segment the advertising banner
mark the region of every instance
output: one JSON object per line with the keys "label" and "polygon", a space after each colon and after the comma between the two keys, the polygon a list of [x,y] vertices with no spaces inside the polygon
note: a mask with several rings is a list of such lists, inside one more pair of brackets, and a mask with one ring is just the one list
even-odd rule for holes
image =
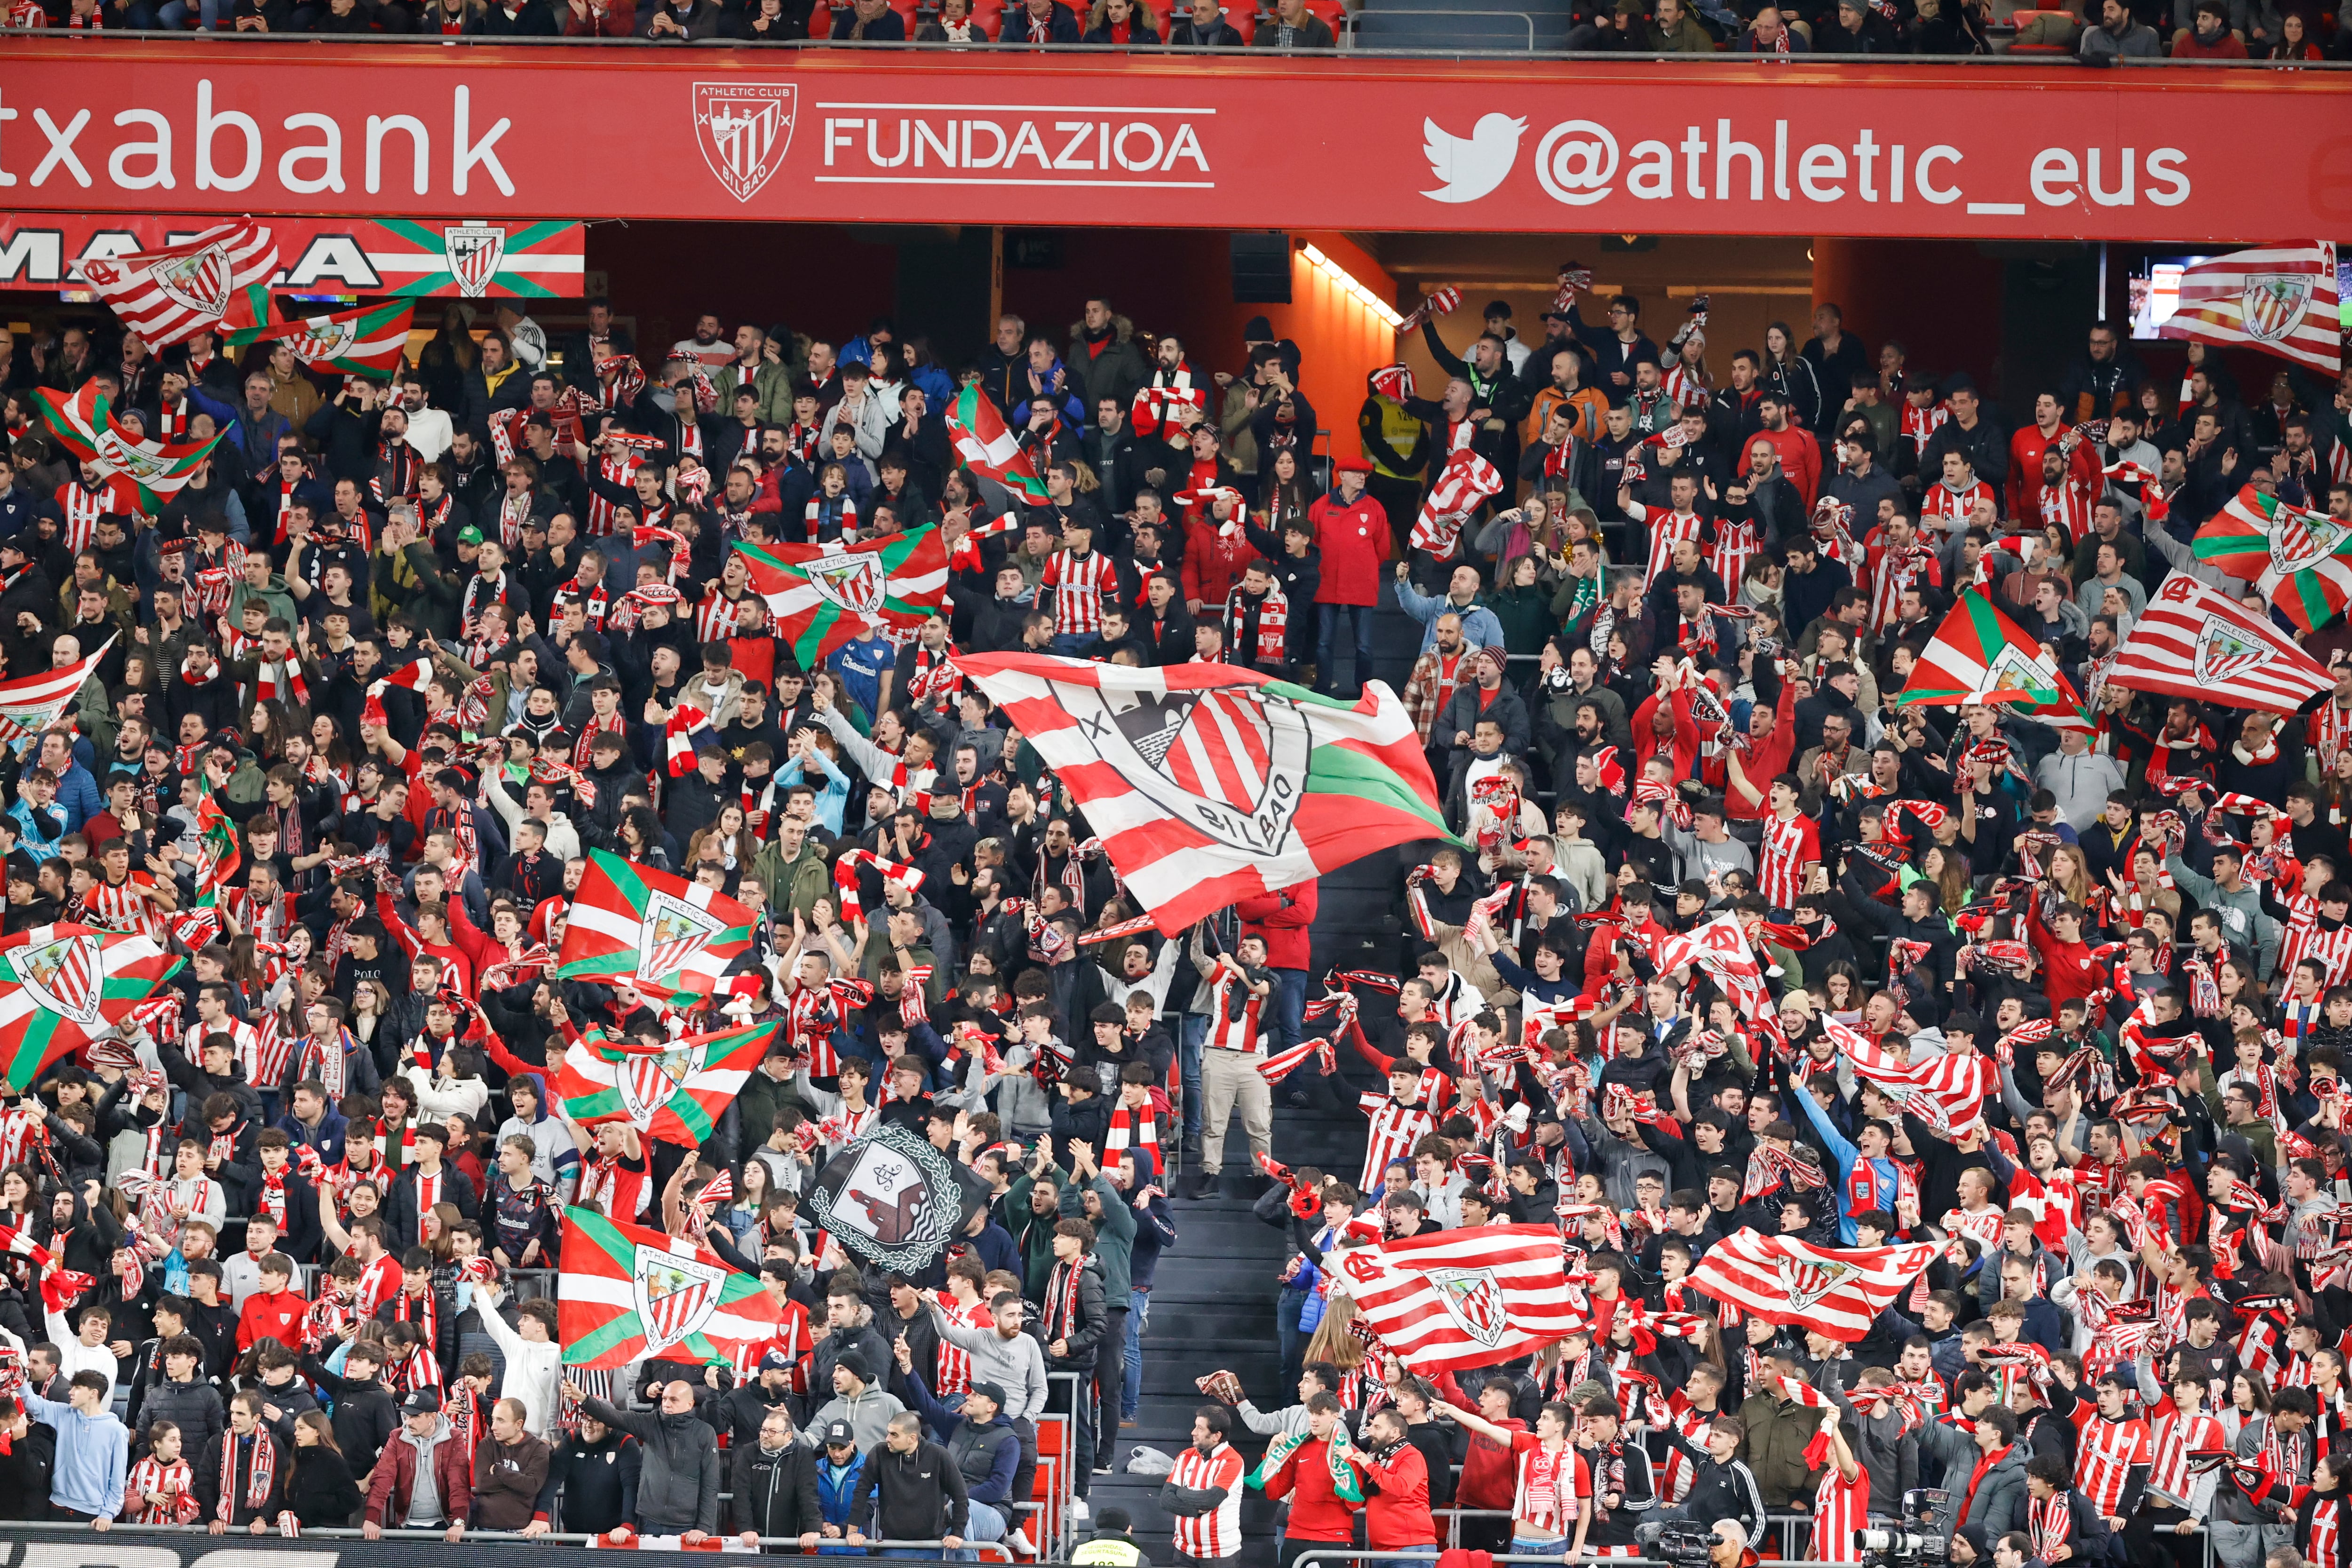
{"label": "advertising banner", "polygon": [[[283,265],[272,287],[291,291],[331,294],[469,298],[577,298],[583,294],[585,226],[578,221],[493,219],[332,219],[270,217],[256,221],[272,234]],[[140,213],[0,213],[0,288],[69,289],[81,284],[80,262],[154,249],[192,238],[220,221],[219,216],[161,216]]]}
{"label": "advertising banner", "polygon": [[1319,58],[1052,57],[1007,61],[1003,52],[800,50],[237,42],[188,37],[164,45],[91,39],[18,41],[0,63],[0,197],[13,212],[387,215],[482,209],[600,217],[1597,233],[1708,233],[2242,242],[2326,239],[2352,226],[2352,133],[2342,118],[2343,79],[2331,73],[1811,62],[1562,62],[1515,76],[1507,109],[1493,108],[1494,63]]}

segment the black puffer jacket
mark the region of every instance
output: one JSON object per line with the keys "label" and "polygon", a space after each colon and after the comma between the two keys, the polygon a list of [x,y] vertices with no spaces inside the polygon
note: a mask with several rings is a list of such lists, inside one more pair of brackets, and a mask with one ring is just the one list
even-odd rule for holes
{"label": "black puffer jacket", "polygon": [[814,1452],[798,1441],[788,1442],[780,1453],[769,1453],[755,1440],[732,1448],[730,1530],[737,1533],[748,1531],[769,1537],[793,1537],[822,1530],[824,1521],[816,1495]]}

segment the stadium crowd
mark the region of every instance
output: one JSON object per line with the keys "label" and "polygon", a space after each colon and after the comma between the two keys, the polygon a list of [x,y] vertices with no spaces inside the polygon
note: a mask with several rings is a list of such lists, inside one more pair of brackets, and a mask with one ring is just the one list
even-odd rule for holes
{"label": "stadium crowd", "polygon": [[[1474,338],[1435,310],[1420,326],[1446,384],[1375,374],[1327,477],[1296,348],[1259,318],[1234,345],[1151,339],[1098,297],[1064,335],[1007,317],[973,363],[947,367],[885,321],[839,338],[701,319],[685,341],[638,346],[603,300],[558,340],[510,307],[479,334],[452,317],[390,386],[308,374],[285,350],[238,367],[204,333],[158,356],[88,321],[0,348],[12,461],[0,475],[0,651],[13,678],[108,650],[69,717],[0,763],[8,932],[68,921],[162,936],[191,961],[133,1035],[53,1066],[0,1121],[0,1219],[57,1263],[0,1256],[0,1519],[541,1531],[1014,1542],[1049,1400],[1070,1401],[1080,1502],[1137,1405],[1154,1274],[1187,1204],[1238,1187],[1296,1246],[1278,1290],[1283,1385],[1253,1391],[1203,1365],[1205,1404],[1162,1494],[1184,1562],[1235,1553],[1247,1433],[1282,1449],[1253,1484],[1291,1499],[1285,1545],[1430,1546],[1454,1506],[1469,1544],[1620,1556],[1667,1510],[1715,1531],[1727,1568],[1784,1511],[1814,1516],[1810,1558],[1852,1560],[1855,1528],[1939,1484],[1952,1562],[2179,1561],[2345,1563],[2345,1357],[2343,1051],[2352,1037],[2352,667],[2340,621],[2307,639],[2337,684],[2294,718],[2146,696],[2095,677],[2170,572],[2228,586],[2185,542],[2243,483],[2347,521],[2351,391],[2284,373],[2251,396],[2201,348],[2176,391],[2105,327],[2014,421],[1966,376],[1855,339],[1833,304],[1711,363],[1699,308],[1660,347],[1635,298],[1578,299],[1569,273],[1538,342],[1493,305]],[[1226,660],[1352,696],[1381,656],[1377,609],[1421,628],[1403,693],[1461,837],[1403,874],[1392,965],[1315,977],[1313,883],[1254,899],[1180,939],[1110,931],[1138,913],[1067,795],[950,656],[1020,649],[1143,665]],[[574,1027],[667,1037],[644,997],[550,972],[589,849],[723,889],[762,917],[723,1007],[790,1028],[699,1150],[571,1121],[550,1078]],[[1589,1297],[1589,1323],[1527,1361],[1424,1380],[1364,1342],[1333,1258],[1368,1240],[1507,1223],[1559,1224]],[[551,1289],[567,1202],[700,1238],[782,1303],[783,1331],[734,1365],[564,1369]],[[867,630],[805,669],[730,546],[871,539],[936,521],[953,548],[948,605],[901,647]],[[901,1125],[971,1166],[990,1196],[949,1257],[911,1277],[859,1268],[802,1208],[826,1159],[879,1123]],[[1830,1245],[1938,1244],[1927,1272],[1853,1344],[1745,1317],[1683,1286],[1693,1264],[1742,1226]],[[2045,642],[2096,708],[2091,729],[1894,700],[1958,591],[1976,584]],[[227,438],[157,516],[123,515],[100,474],[60,466],[26,390],[95,383],[147,433]],[[1904,1064],[1996,1058],[1999,1094],[1958,1131],[1854,1068],[1822,1023],[1847,1025]],[[1728,913],[1768,964],[1779,1022],[1743,1014],[1702,970],[1654,970],[1655,943]],[[1034,460],[1047,496],[1026,507],[961,463],[941,411],[975,385]],[[1364,1116],[1360,1169],[1282,1166],[1282,1112]],[[1460,530],[1415,520],[1465,447],[1512,479]],[[241,835],[236,886],[208,913],[191,879],[215,806]],[[674,769],[670,719],[689,705],[709,721]],[[1236,1109],[1255,1172],[1221,1175]]]}

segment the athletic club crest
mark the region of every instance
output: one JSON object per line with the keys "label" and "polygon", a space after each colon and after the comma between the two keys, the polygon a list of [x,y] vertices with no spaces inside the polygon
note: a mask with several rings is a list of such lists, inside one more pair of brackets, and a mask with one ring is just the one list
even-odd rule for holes
{"label": "athletic club crest", "polygon": [[887,575],[882,562],[875,552],[830,553],[800,567],[819,596],[841,610],[865,616],[879,616],[887,598]]}
{"label": "athletic club crest", "polygon": [[718,1306],[726,1279],[726,1270],[689,1256],[683,1257],[658,1247],[639,1244],[635,1248],[632,1277],[633,1301],[643,1329],[647,1354],[654,1354],[695,1334]]}
{"label": "athletic club crest", "polygon": [[487,295],[502,264],[508,232],[503,226],[478,224],[444,226],[444,254],[446,266],[461,297],[477,298]]}
{"label": "athletic club crest", "polygon": [[1491,1269],[1449,1269],[1429,1271],[1424,1278],[1451,1318],[1463,1332],[1484,1348],[1494,1349],[1501,1344],[1509,1329],[1503,1289]]}
{"label": "athletic club crest", "polygon": [[76,934],[8,954],[5,963],[43,1009],[52,1011],[86,1026],[100,1022],[104,971],[100,938],[92,934]]}
{"label": "athletic club crest", "polygon": [[694,121],[698,142],[709,169],[739,202],[749,203],[782,165],[793,129],[796,89],[792,84],[733,82],[697,82],[692,84]]}
{"label": "athletic club crest", "polygon": [[615,1089],[634,1125],[648,1126],[656,1114],[674,1098],[684,1081],[700,1063],[699,1047],[629,1056],[615,1064]]}
{"label": "athletic club crest", "polygon": [[2012,693],[2039,701],[2055,700],[2058,686],[2051,668],[2013,645],[2004,644],[1991,661],[1983,689],[1989,700],[1999,700],[1999,694]]}
{"label": "athletic club crest", "polygon": [[291,334],[289,341],[298,358],[314,361],[329,361],[343,357],[358,337],[357,321],[330,317],[315,317],[303,320],[300,331]]}
{"label": "athletic club crest", "polygon": [[2267,661],[2273,650],[2244,632],[2242,628],[2219,616],[2208,613],[2195,637],[2192,665],[2194,681],[2201,685],[2212,685],[2242,678]]}
{"label": "athletic club crest", "polygon": [[2289,335],[2305,315],[2312,296],[2314,279],[2310,273],[2276,274],[2259,274],[2247,279],[2242,286],[2242,316],[2246,331],[2259,342],[2276,343]]}
{"label": "athletic club crest", "polygon": [[1293,821],[1303,793],[1312,737],[1307,718],[1297,704],[1256,689],[1117,692],[1088,689],[1073,692],[1066,701],[1088,742],[1130,785],[1192,826],[1230,847],[1265,856],[1280,853],[1288,846]]}
{"label": "athletic club crest", "polygon": [[650,890],[638,939],[639,978],[656,984],[677,973],[715,937],[726,929],[720,918],[665,890]]}
{"label": "athletic club crest", "polygon": [[900,1126],[883,1125],[856,1142],[823,1168],[807,1199],[819,1225],[856,1255],[889,1268],[909,1272],[927,1267],[942,1254],[967,1216],[965,1186],[955,1167],[927,1142]]}
{"label": "athletic club crest", "polygon": [[159,291],[191,313],[217,319],[228,310],[234,267],[226,247],[217,241],[190,255],[162,259],[151,270],[150,279]]}
{"label": "athletic club crest", "polygon": [[1860,1272],[1854,1266],[1842,1263],[1800,1261],[1784,1257],[1775,1259],[1780,1281],[1790,1309],[1798,1315],[1810,1312],[1820,1301]]}
{"label": "athletic club crest", "polygon": [[2306,569],[2341,550],[2352,527],[2325,515],[2281,504],[2273,517],[2270,542],[2272,570],[2281,575]]}
{"label": "athletic club crest", "polygon": [[142,484],[168,476],[173,467],[170,459],[126,440],[115,430],[109,428],[99,432],[95,443],[100,460],[118,474]]}

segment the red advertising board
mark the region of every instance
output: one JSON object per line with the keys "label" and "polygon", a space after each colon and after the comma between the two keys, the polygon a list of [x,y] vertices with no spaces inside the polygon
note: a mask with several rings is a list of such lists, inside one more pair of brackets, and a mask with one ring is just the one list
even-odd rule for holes
{"label": "red advertising board", "polygon": [[1055,57],[951,52],[243,43],[192,37],[165,44],[90,39],[15,41],[0,62],[0,200],[15,210],[355,215],[562,213],[587,217],[1313,227],[1336,229],[1783,234],[2237,242],[2328,238],[2352,226],[2352,132],[2345,78],[2329,72],[1717,62],[1557,63],[1526,73],[1486,63],[1297,58]]}
{"label": "red advertising board", "polygon": [[[489,219],[317,219],[271,217],[265,224],[281,258],[274,286],[292,292],[463,298],[577,298],[584,292],[584,224]],[[220,216],[167,216],[128,214],[22,212],[0,216],[0,287],[55,289],[80,284],[79,263],[179,244],[220,223]]]}

